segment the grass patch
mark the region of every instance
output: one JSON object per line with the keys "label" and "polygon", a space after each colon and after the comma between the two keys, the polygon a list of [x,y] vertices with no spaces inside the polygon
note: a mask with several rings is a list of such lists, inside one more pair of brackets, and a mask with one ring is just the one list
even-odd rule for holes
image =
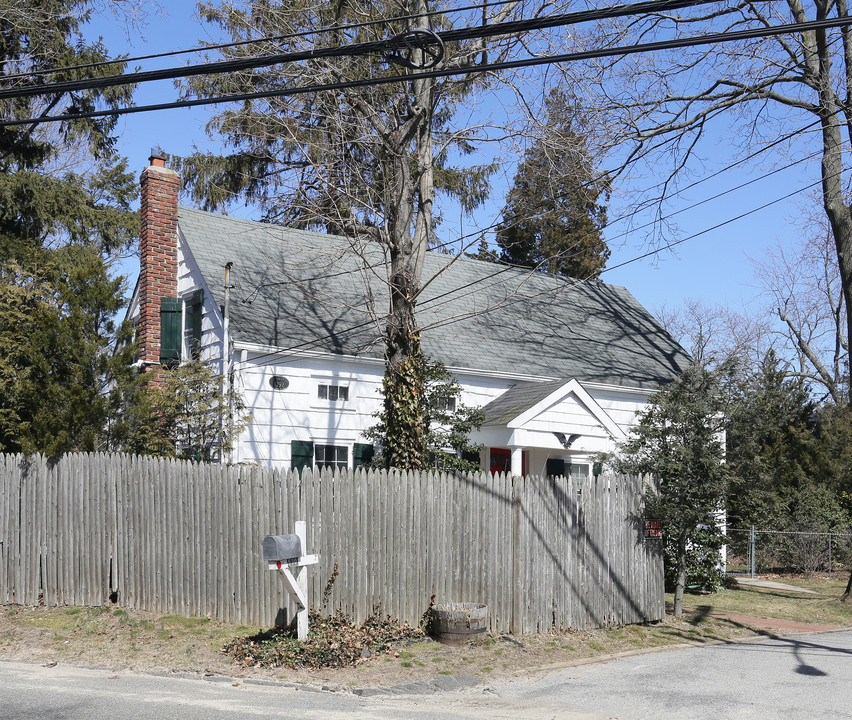
{"label": "grass patch", "polygon": [[213,623],[209,618],[201,617],[187,617],[175,614],[168,614],[162,616],[157,619],[157,624],[168,629],[180,629],[188,632],[192,632],[206,629]]}
{"label": "grass patch", "polygon": [[[498,636],[481,638],[454,649],[417,636],[388,641],[384,652],[368,644],[382,637],[387,619],[379,617],[366,629],[367,639],[358,639],[350,625],[336,625],[334,618],[312,618],[312,631],[319,631],[325,639],[312,638],[309,653],[283,671],[269,668],[283,666],[288,647],[297,644],[282,631],[262,631],[256,627],[228,624],[207,618],[154,613],[107,606],[91,608],[7,606],[0,611],[0,657],[43,662],[58,658],[73,658],[74,662],[101,667],[206,671],[239,677],[255,676],[339,687],[396,685],[439,675],[472,674],[491,679],[547,665],[570,664],[587,658],[689,643],[736,640],[756,633],[767,622],[718,618],[715,613],[735,613],[753,617],[852,627],[852,601],[843,604],[837,600],[845,587],[846,575],[835,578],[779,578],[784,582],[815,590],[817,594],[796,594],[744,586],[711,594],[686,595],[684,619],[667,616],[662,622],[585,631],[569,630],[529,637]],[[323,658],[347,656],[358,665],[325,666]],[[242,644],[243,654],[222,654],[223,645]]]}
{"label": "grass patch", "polygon": [[[833,626],[852,626],[852,602],[840,603],[839,598],[845,588],[846,578],[780,578],[783,582],[815,591],[818,594],[803,594],[744,585],[728,590],[722,590],[711,595],[699,595],[687,594],[684,598],[684,608],[698,615],[696,622],[704,622],[709,613],[735,613],[773,619]],[[673,603],[673,596],[668,594],[667,604]]]}

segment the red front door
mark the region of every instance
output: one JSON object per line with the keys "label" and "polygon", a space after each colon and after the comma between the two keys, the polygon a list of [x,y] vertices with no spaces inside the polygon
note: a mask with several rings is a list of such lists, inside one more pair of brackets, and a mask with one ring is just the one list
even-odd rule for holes
{"label": "red front door", "polygon": [[[490,473],[511,473],[511,450],[504,448],[490,448]],[[523,450],[522,457],[522,474],[527,475],[527,453]]]}

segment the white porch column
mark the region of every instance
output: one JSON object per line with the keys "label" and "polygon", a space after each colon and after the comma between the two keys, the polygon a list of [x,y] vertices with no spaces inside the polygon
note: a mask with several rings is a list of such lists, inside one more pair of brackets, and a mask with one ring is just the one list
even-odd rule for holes
{"label": "white porch column", "polygon": [[519,476],[523,475],[523,447],[511,446],[511,474]]}

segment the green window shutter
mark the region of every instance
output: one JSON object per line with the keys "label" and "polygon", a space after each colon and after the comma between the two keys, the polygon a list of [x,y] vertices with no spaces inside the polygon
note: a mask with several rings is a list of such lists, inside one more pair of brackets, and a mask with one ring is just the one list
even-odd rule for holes
{"label": "green window shutter", "polygon": [[201,349],[204,291],[200,289],[194,292],[187,300],[187,311],[186,319],[187,329],[190,333],[190,353],[193,359],[199,359]]}
{"label": "green window shutter", "polygon": [[479,451],[464,451],[461,455],[462,459],[466,461],[474,464],[478,466],[480,465],[481,460]]}
{"label": "green window shutter", "polygon": [[294,441],[291,442],[291,469],[301,472],[304,467],[313,467],[314,451],[313,441]]}
{"label": "green window shutter", "polygon": [[353,469],[357,469],[359,467],[370,465],[374,455],[374,446],[371,444],[359,443],[355,443],[353,450]]}
{"label": "green window shutter", "polygon": [[160,362],[169,366],[179,365],[181,358],[181,322],[183,302],[181,298],[161,298],[160,315],[161,322],[160,343]]}
{"label": "green window shutter", "polygon": [[563,459],[559,458],[549,458],[546,463],[546,476],[565,476],[565,463]]}

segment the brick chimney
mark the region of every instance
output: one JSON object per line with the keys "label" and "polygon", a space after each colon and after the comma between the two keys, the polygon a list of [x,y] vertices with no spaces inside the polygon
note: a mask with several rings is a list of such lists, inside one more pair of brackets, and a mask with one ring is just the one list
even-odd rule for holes
{"label": "brick chimney", "polygon": [[[141,257],[139,287],[140,312],[137,333],[140,359],[145,367],[159,367],[161,360],[161,302],[163,298],[175,298],[177,294],[177,207],[180,179],[178,173],[166,167],[167,155],[158,148],[154,148],[149,159],[150,165],[141,173],[141,208],[140,251]],[[155,376],[158,380],[160,373],[156,372]]]}

